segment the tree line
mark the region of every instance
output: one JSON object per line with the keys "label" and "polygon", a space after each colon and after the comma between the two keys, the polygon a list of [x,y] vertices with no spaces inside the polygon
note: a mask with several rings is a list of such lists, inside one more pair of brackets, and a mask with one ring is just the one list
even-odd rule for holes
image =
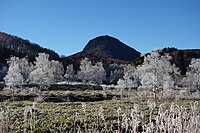
{"label": "tree line", "polygon": [[6,76],[4,78],[5,83],[7,88],[15,91],[16,87],[21,89],[25,85],[37,85],[39,90],[46,88],[48,88],[49,85],[63,81],[70,82],[78,82],[94,84],[100,84],[104,83],[111,84],[115,84],[119,87],[132,89],[133,88],[140,90],[144,90],[146,89],[154,91],[154,92],[161,89],[164,90],[173,89],[177,87],[196,89],[199,89],[200,81],[200,59],[192,59],[185,76],[180,75],[180,69],[173,64],[169,63],[172,58],[169,54],[159,54],[159,51],[153,51],[149,54],[144,56],[144,60],[143,64],[137,66],[112,64],[106,70],[101,62],[94,63],[93,65],[87,57],[81,61],[79,70],[75,71],[72,64],[64,68],[61,62],[49,59],[49,55],[44,53],[39,53],[34,62],[30,62],[27,58],[12,57],[7,61],[8,69],[1,70],[0,73],[6,72]]}

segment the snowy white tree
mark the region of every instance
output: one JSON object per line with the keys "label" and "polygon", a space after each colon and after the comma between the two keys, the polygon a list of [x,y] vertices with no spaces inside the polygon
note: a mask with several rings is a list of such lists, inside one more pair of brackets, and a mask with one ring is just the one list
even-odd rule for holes
{"label": "snowy white tree", "polygon": [[124,69],[125,65],[121,65],[114,63],[115,64],[110,64],[108,68],[107,67],[107,72],[109,76],[108,78],[107,76],[107,82],[114,84],[116,84],[118,80],[123,78],[124,74]]}
{"label": "snowy white tree", "polygon": [[26,82],[29,76],[29,75],[33,70],[34,69],[32,63],[29,63],[28,59],[26,58],[21,58],[18,64],[19,64],[19,65],[21,72],[22,75],[24,79],[24,82]]}
{"label": "snowy white tree", "polygon": [[91,62],[88,58],[85,58],[85,59],[81,61],[80,70],[79,72],[78,70],[78,77],[81,81],[82,79],[82,82],[87,83],[98,83],[96,84],[102,83],[105,78],[106,74],[106,73],[103,67],[102,63],[99,62],[97,63],[93,66]]}
{"label": "snowy white tree", "polygon": [[90,81],[92,75],[91,71],[92,67],[92,65],[91,61],[87,58],[86,58],[82,60],[80,66],[80,71],[78,71],[77,75],[78,73],[77,77],[78,75],[78,79],[82,80],[82,82],[86,83]]}
{"label": "snowy white tree", "polygon": [[192,59],[187,72],[186,71],[186,76],[183,80],[183,84],[186,84],[188,88],[189,87],[196,89],[200,89],[200,59]]}
{"label": "snowy white tree", "polygon": [[93,66],[91,71],[93,72],[90,72],[94,74],[92,74],[92,78],[91,78],[93,83],[95,83],[99,84],[103,82],[103,79],[104,81],[106,77],[106,73],[104,67],[103,69],[103,65],[102,62],[98,62]]}
{"label": "snowy white tree", "polygon": [[174,66],[176,65],[170,65],[172,64],[168,61],[172,58],[168,54],[160,55],[158,51],[153,51],[148,55],[144,57],[144,63],[140,66],[137,67],[137,71],[140,75],[139,77],[141,81],[141,85],[140,88],[143,89],[152,89],[155,93],[157,90],[158,89],[172,89],[174,86],[174,82],[172,76],[172,75],[179,74],[178,69]]}
{"label": "snowy white tree", "polygon": [[9,87],[10,90],[11,88],[14,92],[14,90],[16,86],[21,86],[24,82],[23,76],[22,75],[18,64],[14,63],[13,64],[13,65],[9,67],[7,74],[4,78],[5,83],[7,87]]}
{"label": "snowy white tree", "polygon": [[66,69],[66,71],[64,77],[67,81],[74,81],[75,79],[75,74],[72,63],[71,65],[68,65]]}
{"label": "snowy white tree", "polygon": [[9,66],[7,74],[4,79],[6,85],[10,88],[15,89],[16,86],[20,87],[21,85],[25,84],[26,79],[27,81],[28,76],[30,73],[32,69],[31,65],[29,63],[27,58],[24,58],[20,59],[17,57],[12,57],[7,61],[9,62],[7,62]]}
{"label": "snowy white tree", "polygon": [[58,61],[56,61],[52,60],[51,62],[52,70],[54,78],[54,82],[57,82],[62,80],[63,78],[64,73],[64,69],[62,63],[61,63]]}
{"label": "snowy white tree", "polygon": [[138,87],[139,83],[138,84],[139,80],[139,77],[137,76],[136,69],[134,66],[129,65],[125,67],[124,70],[124,74],[123,79],[119,79],[117,83],[119,86],[119,87],[128,88],[134,88]]}
{"label": "snowy white tree", "polygon": [[[46,87],[50,85],[50,83],[53,83],[59,80],[62,76],[63,72],[63,68],[62,64],[61,64],[57,61],[52,60],[51,62],[49,59],[49,55],[44,53],[40,53],[39,53],[37,58],[36,56],[35,66],[34,64],[34,69],[30,74],[28,79],[30,83],[37,84],[40,86],[40,89],[46,89]],[[42,88],[43,86],[44,88]]]}

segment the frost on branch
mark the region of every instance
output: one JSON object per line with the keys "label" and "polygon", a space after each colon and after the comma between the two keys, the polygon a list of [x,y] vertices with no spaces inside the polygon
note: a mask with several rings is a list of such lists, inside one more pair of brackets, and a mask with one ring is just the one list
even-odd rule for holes
{"label": "frost on branch", "polygon": [[133,66],[129,65],[125,67],[124,70],[124,74],[123,79],[119,79],[117,83],[119,86],[119,87],[130,88],[137,88],[139,84],[139,81],[138,76],[136,72],[136,68]]}
{"label": "frost on branch", "polygon": [[76,76],[74,70],[72,63],[71,65],[68,65],[65,72],[64,78],[68,81],[70,81],[70,82],[75,80]]}
{"label": "frost on branch", "polygon": [[186,75],[186,76],[183,80],[183,84],[185,84],[187,88],[200,89],[200,59],[192,59],[187,72]]}
{"label": "frost on branch", "polygon": [[108,82],[114,84],[116,84],[118,80],[123,78],[124,74],[124,67],[126,66],[122,65],[120,65],[113,63],[115,64],[111,64],[109,67],[108,73],[110,73],[110,75],[108,79]]}
{"label": "frost on branch", "polygon": [[150,89],[154,91],[156,90],[154,89],[162,89],[166,90],[169,89],[173,89],[175,83],[174,82],[174,78],[173,80],[174,75],[179,75],[179,72],[177,68],[173,65],[171,65],[170,60],[171,58],[172,57],[167,54],[161,55],[157,52],[159,51],[153,51],[155,52],[151,52],[150,55],[145,56],[144,59],[144,63],[140,66],[137,67],[137,70],[140,75],[139,74],[140,81],[141,79],[141,84],[140,88],[143,89]]}
{"label": "frost on branch", "polygon": [[26,83],[26,81],[29,75],[32,70],[32,65],[29,63],[27,58],[23,58],[21,59],[17,57],[11,57],[7,62],[9,66],[7,74],[4,79],[6,86],[10,88],[15,89],[17,87],[19,87]]}
{"label": "frost on branch", "polygon": [[[42,89],[46,89],[45,86],[46,87],[50,85],[50,84],[58,81],[62,79],[63,70],[63,66],[60,62],[52,60],[51,62],[49,59],[49,55],[44,53],[39,53],[34,64],[34,70],[30,73],[29,78],[29,82],[33,84],[38,84],[40,87],[41,90]],[[41,88],[41,87],[45,87],[44,88]]]}
{"label": "frost on branch", "polygon": [[53,75],[54,80],[53,78],[54,81],[52,82],[58,82],[62,80],[63,79],[64,69],[62,63],[61,63],[58,61],[53,60],[52,59],[51,64]]}
{"label": "frost on branch", "polygon": [[80,70],[79,72],[78,70],[78,80],[79,78],[82,82],[87,83],[94,83],[98,84],[102,83],[106,76],[106,73],[101,62],[98,62],[94,65],[92,65],[91,61],[87,58],[85,58],[85,59],[81,61]]}

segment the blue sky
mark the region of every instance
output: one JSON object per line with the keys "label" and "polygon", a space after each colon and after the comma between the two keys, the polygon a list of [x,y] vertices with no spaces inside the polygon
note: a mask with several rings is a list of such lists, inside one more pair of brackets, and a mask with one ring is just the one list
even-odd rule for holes
{"label": "blue sky", "polygon": [[167,47],[175,47],[181,49],[187,49],[200,48],[200,0],[0,0],[0,31],[1,31],[27,39],[44,47],[52,49],[61,55],[70,55],[82,50],[83,48],[89,40],[100,35],[109,35],[117,38],[128,45],[143,53],[149,52],[152,50]]}

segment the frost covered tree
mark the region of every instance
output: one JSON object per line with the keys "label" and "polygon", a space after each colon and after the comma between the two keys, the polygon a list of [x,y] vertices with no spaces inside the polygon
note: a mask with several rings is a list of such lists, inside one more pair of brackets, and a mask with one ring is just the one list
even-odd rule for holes
{"label": "frost covered tree", "polygon": [[137,71],[139,74],[140,82],[141,84],[140,89],[151,89],[156,95],[157,90],[161,89],[168,90],[166,89],[171,89],[175,86],[174,85],[173,75],[180,74],[178,71],[179,69],[176,68],[175,65],[171,65],[170,61],[171,57],[168,54],[160,55],[158,51],[153,51],[148,55],[144,57],[144,61],[143,64],[137,67]]}
{"label": "frost covered tree", "polygon": [[190,87],[196,89],[200,89],[200,59],[192,59],[188,69],[186,73],[186,77],[184,78],[183,79],[183,84],[186,84],[187,87]]}
{"label": "frost covered tree", "polygon": [[92,68],[93,73],[92,71],[93,75],[92,76],[92,82],[95,83],[99,84],[103,82],[103,79],[104,81],[106,77],[106,73],[104,67],[103,69],[103,65],[102,62],[97,62]]}
{"label": "frost covered tree", "polygon": [[128,89],[133,88],[137,88],[139,84],[139,78],[136,72],[136,68],[134,66],[128,65],[124,68],[124,75],[122,79],[119,79],[117,83],[119,87],[124,88],[130,88]]}
{"label": "frost covered tree", "polygon": [[34,62],[35,66],[34,64],[34,70],[30,73],[29,78],[29,82],[33,84],[38,84],[40,86],[40,90],[42,86],[43,87],[47,86],[54,81],[53,70],[52,72],[51,62],[49,60],[49,55],[44,53],[40,53],[39,53],[37,58],[36,56],[36,61]]}
{"label": "frost covered tree", "polygon": [[78,78],[79,79],[83,82],[86,83],[90,81],[92,73],[91,74],[92,65],[91,61],[87,58],[86,58],[82,60],[81,59],[80,68],[80,72],[79,70],[77,74]]}
{"label": "frost covered tree", "polygon": [[21,59],[17,57],[12,57],[7,61],[9,62],[7,62],[9,66],[7,74],[4,79],[6,86],[8,86],[10,88],[15,89],[15,87],[19,87],[26,83],[26,81],[29,75],[32,70],[32,65],[29,63],[27,58],[21,58]]}
{"label": "frost covered tree", "polygon": [[36,61],[34,63],[34,70],[30,73],[28,81],[33,84],[35,84],[39,85],[40,89],[45,89],[52,83],[56,82],[62,78],[63,71],[63,67],[61,63],[57,61],[52,60],[51,62],[49,59],[49,55],[44,53],[40,53],[39,53],[37,58],[36,56]]}
{"label": "frost covered tree", "polygon": [[[128,65],[124,67],[124,72],[123,76],[124,74],[123,78],[119,79],[117,82],[117,84],[120,90],[119,92],[122,98],[123,96],[124,95],[125,95],[124,91],[125,93],[124,89],[126,89],[130,90],[138,87],[139,83],[138,85],[138,79],[136,74],[135,67],[130,65]],[[129,97],[129,92],[127,93],[128,95]]]}
{"label": "frost covered tree", "polygon": [[108,81],[107,82],[111,83],[116,84],[118,80],[123,78],[124,74],[124,67],[126,66],[122,65],[120,65],[115,63],[113,64],[112,64],[108,67],[107,72],[109,77],[107,79]]}
{"label": "frost covered tree", "polygon": [[81,63],[80,67],[80,71],[78,71],[78,77],[81,81],[82,79],[82,82],[87,83],[95,83],[97,84],[102,83],[105,78],[106,74],[106,73],[103,67],[102,63],[99,62],[94,65],[92,65],[91,61],[87,58],[86,58],[82,60]]}
{"label": "frost covered tree", "polygon": [[61,63],[58,61],[52,60],[51,63],[52,69],[54,80],[53,82],[58,82],[62,80],[63,78],[64,73],[64,69],[62,63]]}
{"label": "frost covered tree", "polygon": [[17,86],[21,86],[24,82],[23,76],[22,75],[18,64],[14,63],[13,64],[13,65],[9,67],[7,74],[4,78],[5,83],[7,87],[13,91],[15,90]]}
{"label": "frost covered tree", "polygon": [[68,81],[74,81],[76,76],[75,73],[74,69],[72,64],[70,65],[68,65],[65,72],[64,78]]}

